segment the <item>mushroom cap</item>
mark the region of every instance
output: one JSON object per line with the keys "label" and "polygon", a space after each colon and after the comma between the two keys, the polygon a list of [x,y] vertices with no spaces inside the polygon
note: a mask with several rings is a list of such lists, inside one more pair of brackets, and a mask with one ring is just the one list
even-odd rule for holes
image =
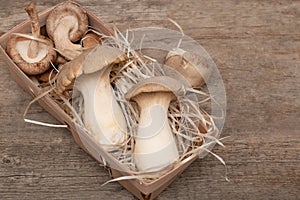
{"label": "mushroom cap", "polygon": [[[7,53],[17,66],[28,75],[35,75],[43,73],[49,69],[50,67],[50,62],[54,62],[56,58],[56,51],[52,48],[54,47],[53,42],[49,39],[43,36],[38,37],[46,42],[44,43],[39,43],[47,47],[47,54],[43,57],[41,57],[39,61],[31,62],[26,61],[26,58],[29,59],[27,55],[27,50],[23,48],[17,46],[19,42],[24,42],[28,41],[28,45],[29,44],[31,40],[29,39],[18,36],[13,36],[8,42],[6,48]],[[24,50],[21,53],[20,50]]]}
{"label": "mushroom cap", "polygon": [[48,83],[50,78],[50,80],[54,79],[57,73],[55,70],[53,71],[49,69],[50,70],[48,70],[45,72],[36,76],[36,78],[39,82]]}
{"label": "mushroom cap", "polygon": [[157,92],[168,93],[172,93],[174,94],[174,98],[177,96],[182,96],[184,92],[185,86],[182,82],[178,81],[177,80],[167,76],[155,76],[157,77],[153,77],[142,80],[131,88],[129,90],[124,97],[128,100],[133,99],[139,95],[143,94],[144,93],[153,93]]}
{"label": "mushroom cap", "polygon": [[194,53],[188,52],[178,48],[174,51],[170,51],[166,58],[165,63],[165,65],[169,66],[173,68],[182,74],[192,87],[199,87],[203,85],[208,78],[211,72],[211,69],[208,64],[207,60],[208,59],[203,56]]}
{"label": "mushroom cap", "polygon": [[123,61],[127,58],[124,52],[119,49],[108,46],[98,45],[95,47],[87,50],[81,54],[73,60],[61,66],[61,69],[58,74],[57,83],[57,89],[58,93],[62,93],[73,81],[76,78],[83,74],[89,74],[103,69],[112,65]]}
{"label": "mushroom cap", "polygon": [[79,5],[75,3],[70,1],[67,1],[60,4],[53,9],[49,15],[46,22],[47,32],[48,36],[53,40],[54,36],[54,33],[58,24],[59,24],[61,19],[68,16],[73,16],[77,18],[78,22],[77,28],[72,29],[69,33],[69,39],[73,42],[75,42],[79,40],[84,34],[87,31],[88,27],[88,17],[85,10]]}
{"label": "mushroom cap", "polygon": [[82,40],[82,44],[84,48],[92,48],[102,43],[101,38],[100,36],[93,32],[90,32],[86,34]]}
{"label": "mushroom cap", "polygon": [[83,71],[85,74],[92,73],[102,69],[103,68],[110,66],[114,64],[119,63],[127,59],[127,58],[126,54],[122,51],[120,49],[109,46],[102,45],[98,45],[92,49],[87,55],[84,61],[83,66],[84,64]]}

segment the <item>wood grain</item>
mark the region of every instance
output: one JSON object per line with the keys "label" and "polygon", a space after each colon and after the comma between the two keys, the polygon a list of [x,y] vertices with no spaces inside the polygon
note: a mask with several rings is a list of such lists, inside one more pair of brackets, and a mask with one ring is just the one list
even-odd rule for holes
{"label": "wood grain", "polygon": [[[211,155],[195,162],[160,195],[159,199],[299,199],[300,193],[300,68],[300,1],[277,1],[265,0],[241,1],[231,0],[227,1],[215,0],[209,1],[189,0],[179,1],[137,0],[120,2],[112,0],[98,1],[79,0],[78,2],[89,9],[105,22],[111,25],[115,24],[121,29],[149,26],[157,26],[175,29],[174,25],[167,21],[168,17],[177,21],[182,27],[186,34],[195,39],[208,51],[216,63],[224,80],[228,101],[226,123],[221,136],[231,136],[224,141],[226,148],[215,147],[214,152],[223,157],[227,164],[229,183],[224,179],[225,167]],[[22,114],[27,104],[31,99],[10,77],[6,64],[0,59],[0,118],[1,122],[0,141],[0,199],[134,199],[134,197],[117,183],[112,183],[103,187],[99,186],[110,178],[105,170],[76,145],[70,133],[63,129],[49,128],[23,123]],[[29,2],[24,0],[16,1],[8,1],[0,0],[0,33],[4,33],[27,18],[24,9]],[[30,117],[44,121],[57,122],[36,104],[30,111]],[[41,11],[60,2],[57,0],[38,2],[37,9]]]}

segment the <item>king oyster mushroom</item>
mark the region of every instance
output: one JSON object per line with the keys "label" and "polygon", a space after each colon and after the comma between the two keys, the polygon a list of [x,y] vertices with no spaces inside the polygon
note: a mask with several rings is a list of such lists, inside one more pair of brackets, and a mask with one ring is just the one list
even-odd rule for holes
{"label": "king oyster mushroom", "polygon": [[209,77],[211,72],[211,68],[209,67],[205,58],[200,55],[183,50],[183,49],[178,48],[173,51],[170,51],[167,56],[164,64],[173,68],[179,72],[181,74],[182,74],[189,84],[194,88],[198,88],[202,86]]}
{"label": "king oyster mushroom", "polygon": [[76,58],[62,66],[57,79],[57,92],[61,93],[73,83],[75,79],[74,89],[79,91],[82,95],[84,100],[84,108],[83,119],[85,126],[93,135],[100,144],[105,145],[104,148],[109,148],[113,145],[121,145],[126,139],[126,134],[127,128],[125,119],[121,109],[115,98],[110,82],[110,71],[114,64],[124,61],[126,57],[123,52],[115,48],[107,46],[98,45],[95,48],[87,50]]}
{"label": "king oyster mushroom", "polygon": [[74,42],[80,40],[88,28],[88,17],[85,10],[79,5],[75,3],[70,1],[65,2],[60,4],[52,10],[48,17],[46,22],[46,26],[47,32],[50,38],[54,41],[55,47],[59,52],[62,56],[63,55],[66,59],[71,60],[78,56],[78,55],[82,53],[83,47],[79,44],[74,44]]}
{"label": "king oyster mushroom", "polygon": [[137,167],[140,171],[147,172],[151,172],[161,170],[177,160],[179,156],[175,139],[168,122],[168,109],[171,101],[176,100],[177,96],[181,95],[182,88],[184,87],[183,83],[167,76],[158,76],[156,77],[148,78],[138,83],[134,86],[126,93],[125,98],[137,103],[139,112],[139,118],[138,122],[139,124],[135,138],[135,146],[133,152],[134,160]]}
{"label": "king oyster mushroom", "polygon": [[22,71],[29,75],[35,75],[40,74],[48,70],[50,66],[50,62],[53,62],[56,58],[56,53],[53,47],[54,47],[52,41],[44,36],[40,35],[40,26],[37,12],[35,8],[35,3],[30,3],[25,10],[28,14],[30,18],[31,22],[31,27],[33,39],[29,36],[17,35],[14,36],[8,41],[6,49],[7,53]]}

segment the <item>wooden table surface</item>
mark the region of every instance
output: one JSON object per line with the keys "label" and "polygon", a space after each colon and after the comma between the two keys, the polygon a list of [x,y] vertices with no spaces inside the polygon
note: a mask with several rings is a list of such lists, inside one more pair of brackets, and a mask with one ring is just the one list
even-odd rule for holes
{"label": "wooden table surface", "polygon": [[[226,148],[216,146],[213,151],[223,158],[227,164],[229,181],[224,180],[225,168],[212,154],[195,162],[160,195],[157,199],[300,199],[300,25],[300,1],[279,1],[264,0],[243,1],[231,0],[226,1],[218,0],[205,1],[193,0],[175,1],[167,0],[117,1],[113,0],[97,1],[80,0],[78,2],[93,12],[106,23],[111,25],[114,23],[121,29],[149,26],[157,26],[176,29],[166,18],[172,18],[180,24],[187,35],[197,40],[210,54],[216,63],[223,78],[227,94],[227,111],[226,122],[221,136],[231,136],[224,141]],[[11,78],[6,64],[0,59],[0,118],[1,122],[0,141],[0,199],[136,199],[117,183],[111,183],[101,188],[101,184],[110,179],[106,171],[94,160],[76,145],[70,132],[65,129],[45,127],[24,123],[22,115],[26,106],[31,99]],[[6,32],[27,18],[24,8],[29,4],[28,0],[8,1],[0,0],[0,34]],[[58,123],[37,104],[30,109],[29,117],[43,121]],[[50,7],[62,1],[39,1],[37,5],[38,12]]]}

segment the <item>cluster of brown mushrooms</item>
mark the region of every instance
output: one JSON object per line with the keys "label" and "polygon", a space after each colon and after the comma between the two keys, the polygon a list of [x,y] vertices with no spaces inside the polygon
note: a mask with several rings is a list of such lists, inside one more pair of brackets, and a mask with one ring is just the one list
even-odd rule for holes
{"label": "cluster of brown mushrooms", "polygon": [[[140,52],[124,50],[124,44],[118,45],[109,37],[100,39],[103,35],[88,31],[88,17],[84,9],[76,3],[68,1],[57,6],[49,15],[46,22],[46,34],[42,35],[37,13],[32,2],[26,9],[31,21],[32,35],[17,34],[7,43],[7,52],[15,63],[28,75],[36,75],[40,81],[45,82],[53,78],[54,91],[57,96],[66,99],[70,102],[77,102],[78,98],[83,98],[76,113],[67,113],[82,123],[85,129],[94,136],[95,140],[108,151],[119,149],[119,153],[115,156],[122,162],[133,165],[132,169],[142,172],[149,172],[158,171],[185,158],[191,149],[195,150],[203,144],[206,134],[215,128],[212,118],[204,113],[196,102],[193,102],[187,94],[190,88],[200,88],[209,77],[211,70],[202,57],[179,48],[169,52],[161,69],[155,70],[153,62],[144,57]],[[189,102],[190,108],[186,112],[193,112],[193,116],[189,118],[183,115],[184,109],[180,102]],[[57,73],[49,75],[49,69],[53,71],[53,66],[58,69]],[[179,127],[184,123],[186,128]],[[171,110],[174,114],[170,114]]]}
{"label": "cluster of brown mushrooms", "polygon": [[[36,75],[36,77],[41,82],[48,82],[49,73],[53,66],[57,67],[57,69],[62,65],[78,56],[86,49],[93,47],[101,42],[100,36],[88,31],[88,17],[85,10],[79,5],[70,1],[61,4],[54,9],[49,15],[46,22],[46,31],[42,29],[43,35],[41,33],[41,28],[37,12],[34,3],[30,3],[25,10],[29,16],[31,23],[31,35],[25,34],[16,34],[8,41],[6,50],[8,54],[17,65],[23,71],[28,75]],[[55,70],[52,79],[56,73]],[[78,44],[80,40],[82,44]]]}

